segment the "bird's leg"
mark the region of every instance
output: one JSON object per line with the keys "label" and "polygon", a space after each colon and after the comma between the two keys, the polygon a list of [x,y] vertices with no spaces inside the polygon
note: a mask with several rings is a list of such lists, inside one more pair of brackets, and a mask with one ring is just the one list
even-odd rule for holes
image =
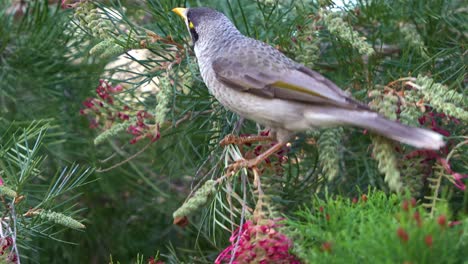
{"label": "bird's leg", "polygon": [[240,145],[244,144],[248,144],[261,141],[272,141],[274,137],[270,136],[259,135],[239,137],[231,134],[227,135],[226,135],[224,139],[220,142],[220,146],[223,147],[230,144]]}
{"label": "bird's leg", "polygon": [[236,171],[240,169],[241,168],[251,168],[255,167],[270,156],[282,148],[285,144],[285,143],[278,142],[267,150],[258,156],[252,159],[245,160],[245,159],[238,160],[236,161],[228,167],[228,172]]}

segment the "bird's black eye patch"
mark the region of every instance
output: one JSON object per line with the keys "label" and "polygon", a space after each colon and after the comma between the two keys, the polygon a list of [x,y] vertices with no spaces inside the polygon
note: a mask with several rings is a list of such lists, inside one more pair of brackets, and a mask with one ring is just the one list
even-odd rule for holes
{"label": "bird's black eye patch", "polygon": [[191,33],[193,43],[195,44],[195,43],[198,39],[199,38],[198,34],[193,27],[192,29],[191,27],[190,31],[190,35]]}
{"label": "bird's black eye patch", "polygon": [[187,22],[188,24],[189,30],[191,35],[193,44],[197,41],[199,37],[197,31],[196,33],[195,27],[193,23],[189,18]]}
{"label": "bird's black eye patch", "polygon": [[187,25],[189,29],[192,39],[193,44],[195,44],[199,37],[198,34],[195,29],[195,25],[197,24],[197,21],[193,21],[194,18],[196,18],[193,13],[191,9],[189,9],[189,11],[187,13]]}

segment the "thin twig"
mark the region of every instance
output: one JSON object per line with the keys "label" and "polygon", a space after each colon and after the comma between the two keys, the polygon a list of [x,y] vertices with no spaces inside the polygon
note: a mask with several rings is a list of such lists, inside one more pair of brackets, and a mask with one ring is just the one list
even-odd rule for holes
{"label": "thin twig", "polygon": [[106,172],[116,168],[130,161],[135,158],[146,150],[153,142],[149,141],[147,145],[146,145],[139,151],[128,158],[118,163],[113,165],[110,167],[103,169],[96,169],[97,172]]}

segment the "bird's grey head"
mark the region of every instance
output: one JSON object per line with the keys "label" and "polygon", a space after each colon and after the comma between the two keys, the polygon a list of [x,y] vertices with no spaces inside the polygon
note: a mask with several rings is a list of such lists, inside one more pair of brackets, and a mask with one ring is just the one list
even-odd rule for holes
{"label": "bird's grey head", "polygon": [[191,35],[194,46],[200,43],[212,42],[221,38],[219,36],[240,34],[239,32],[228,18],[223,14],[213,9],[205,7],[200,7],[196,8],[174,8],[173,11],[184,18],[187,28]]}

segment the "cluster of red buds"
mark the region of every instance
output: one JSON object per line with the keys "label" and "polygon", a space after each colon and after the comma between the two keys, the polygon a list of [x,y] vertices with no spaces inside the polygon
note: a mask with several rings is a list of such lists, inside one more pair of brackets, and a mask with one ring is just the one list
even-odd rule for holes
{"label": "cluster of red buds", "polygon": [[[360,201],[364,203],[367,202],[368,198],[366,194],[362,194],[361,197]],[[360,200],[356,197],[355,196],[352,200],[353,205],[354,204],[357,204],[359,201]]]}
{"label": "cluster of red buds", "polygon": [[328,221],[330,221],[330,215],[326,212],[325,211],[324,207],[322,206],[319,207],[319,212],[325,216],[325,220]]}
{"label": "cluster of red buds", "polygon": [[112,105],[114,101],[112,93],[113,94],[117,93],[122,92],[123,88],[120,84],[113,87],[107,82],[103,80],[99,80],[100,85],[96,88],[96,92],[101,99]]}
{"label": "cluster of red buds", "polygon": [[230,239],[231,245],[221,252],[215,261],[215,264],[228,263],[238,264],[243,263],[262,263],[260,264],[272,263],[287,264],[285,263],[300,264],[300,262],[297,257],[289,253],[289,252],[292,247],[292,241],[285,235],[277,230],[282,226],[277,222],[280,220],[264,220],[264,224],[256,224],[252,221],[248,221],[239,228],[233,232]]}
{"label": "cluster of red buds", "polygon": [[123,91],[122,85],[112,86],[106,81],[100,80],[98,85],[96,91],[98,98],[88,98],[82,103],[85,108],[80,110],[80,115],[86,115],[90,116],[90,128],[94,129],[102,126],[105,130],[111,127],[115,120],[129,120],[129,115],[125,113],[130,110],[128,106],[123,106],[121,111],[117,111],[120,105],[114,105],[114,94]]}
{"label": "cluster of red buds", "polygon": [[120,93],[124,88],[120,85],[113,86],[104,80],[100,80],[96,90],[97,98],[87,98],[83,103],[84,109],[80,109],[80,114],[88,116],[90,123],[89,128],[94,129],[108,130],[118,123],[136,119],[135,123],[128,127],[127,132],[133,136],[129,143],[133,144],[144,138],[150,138],[151,142],[156,141],[160,136],[158,124],[154,124],[154,117],[146,111],[142,110],[138,111],[131,108],[115,98],[116,94]]}
{"label": "cluster of red buds", "polygon": [[[449,162],[445,157],[447,156],[450,151],[450,145],[452,144],[447,144],[445,147],[438,151],[432,150],[416,150],[406,155],[405,158],[408,159],[419,157],[423,157],[422,164],[426,166],[425,170],[427,175],[431,175],[433,172],[433,168],[432,164],[437,161],[444,169],[446,173],[452,175],[454,180],[455,186],[461,190],[465,191],[466,186],[463,180],[468,178],[468,174],[463,174],[453,171]],[[418,120],[421,125],[425,125],[432,130],[441,134],[445,136],[450,136],[451,134],[448,130],[444,129],[438,124],[437,120],[445,119],[446,121],[451,122],[456,125],[460,124],[459,120],[455,118],[442,113],[427,112],[422,116]]]}
{"label": "cluster of red buds", "polygon": [[[415,224],[418,228],[422,228],[424,225],[424,220],[421,216],[421,213],[417,209],[417,203],[416,199],[412,198],[409,200],[404,200],[401,205],[402,210],[404,214],[408,217],[409,215],[409,224]],[[453,227],[462,223],[459,221],[451,221],[449,224],[445,215],[441,214],[435,220],[441,231],[447,227]],[[401,242],[405,243],[410,240],[410,236],[406,229],[400,226],[396,229],[396,233]],[[433,235],[427,234],[424,238],[425,243],[428,247],[432,247],[433,243]]]}
{"label": "cluster of red buds", "polygon": [[429,124],[430,129],[441,134],[445,136],[450,136],[451,134],[450,132],[444,129],[440,126],[438,125],[437,120],[438,119],[445,119],[457,125],[461,123],[460,122],[457,118],[450,116],[447,115],[443,113],[426,112],[423,116],[421,116],[418,120],[421,125],[425,125]]}
{"label": "cluster of red buds", "polygon": [[166,263],[160,260],[157,260],[153,257],[151,257],[147,260],[147,264],[164,264]]}
{"label": "cluster of red buds", "polygon": [[8,256],[7,254],[6,259],[2,259],[6,262],[4,263],[17,263],[18,258],[16,254],[10,250],[13,244],[13,239],[10,237],[4,237],[0,238],[0,248],[1,246],[0,255],[3,256],[4,256],[7,251],[9,251]]}
{"label": "cluster of red buds", "polygon": [[160,137],[159,124],[151,124],[145,123],[145,120],[154,120],[153,116],[145,111],[139,111],[137,114],[137,120],[135,124],[128,127],[127,132],[133,135],[135,137],[129,143],[134,144],[140,140],[144,138],[149,138],[153,142],[157,141]]}

